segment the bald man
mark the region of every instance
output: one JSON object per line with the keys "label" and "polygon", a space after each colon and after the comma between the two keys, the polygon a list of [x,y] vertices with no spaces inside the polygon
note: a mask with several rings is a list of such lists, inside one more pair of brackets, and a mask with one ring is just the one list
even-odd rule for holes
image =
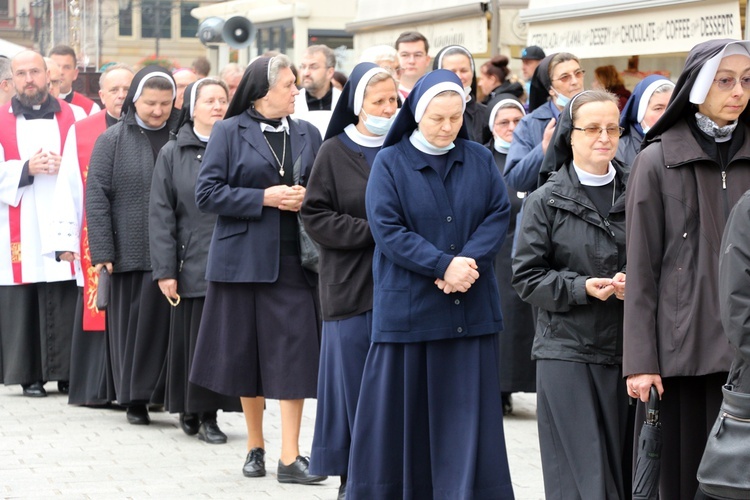
{"label": "bald man", "polygon": [[182,69],[175,70],[172,75],[174,79],[176,87],[176,96],[174,106],[178,110],[182,109],[184,93],[187,86],[199,79],[192,69],[186,68],[180,68]]}
{"label": "bald man", "polygon": [[49,74],[42,55],[32,51],[22,51],[11,60],[11,69],[16,96],[0,108],[0,312],[0,350],[2,357],[0,379],[5,385],[20,384],[26,397],[46,397],[43,381],[58,381],[58,390],[67,394],[70,365],[70,347],[77,292],[74,272],[70,263],[56,260],[54,254],[45,254],[45,244],[50,238],[50,221],[57,208],[51,203],[68,130],[75,122],[74,113],[67,103],[49,95]]}

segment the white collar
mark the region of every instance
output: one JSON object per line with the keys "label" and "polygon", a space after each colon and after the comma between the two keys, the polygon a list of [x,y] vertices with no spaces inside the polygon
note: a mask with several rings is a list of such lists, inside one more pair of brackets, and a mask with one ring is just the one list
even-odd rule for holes
{"label": "white collar", "polygon": [[266,123],[262,122],[258,122],[260,126],[261,132],[284,132],[289,133],[289,126],[287,118],[283,117],[281,120],[281,125],[277,127],[274,127]]}
{"label": "white collar", "polygon": [[349,124],[344,130],[347,136],[355,143],[363,147],[376,148],[381,148],[385,140],[385,135],[381,136],[366,136],[359,131],[354,124]]}
{"label": "white collar", "polygon": [[69,96],[69,95],[73,93],[73,90],[71,89],[72,90],[67,93],[63,93],[61,92],[58,97],[59,99],[63,99],[63,100]]}
{"label": "white collar", "polygon": [[574,168],[579,180],[582,185],[595,187],[604,186],[612,182],[616,176],[616,172],[612,165],[611,161],[608,166],[608,170],[606,174],[600,175],[593,174],[580,168],[573,163]]}

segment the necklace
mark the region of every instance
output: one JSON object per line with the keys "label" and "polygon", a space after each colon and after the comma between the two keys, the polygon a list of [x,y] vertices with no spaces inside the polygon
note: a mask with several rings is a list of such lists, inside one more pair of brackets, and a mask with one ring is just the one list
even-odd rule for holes
{"label": "necklace", "polygon": [[283,132],[283,150],[281,162],[277,155],[271,146],[265,134],[262,134],[271,152],[279,167],[279,173],[282,178],[285,172],[283,166],[285,162],[286,152],[286,136],[287,136],[286,132]]}

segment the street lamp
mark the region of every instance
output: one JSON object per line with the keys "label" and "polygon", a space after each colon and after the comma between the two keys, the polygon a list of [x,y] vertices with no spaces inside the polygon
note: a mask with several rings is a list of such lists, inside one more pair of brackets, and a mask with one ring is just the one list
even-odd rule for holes
{"label": "street lamp", "polygon": [[21,11],[18,15],[18,24],[21,30],[22,30],[22,34],[23,38],[26,38],[26,32],[29,26],[29,19],[30,15],[24,6]]}

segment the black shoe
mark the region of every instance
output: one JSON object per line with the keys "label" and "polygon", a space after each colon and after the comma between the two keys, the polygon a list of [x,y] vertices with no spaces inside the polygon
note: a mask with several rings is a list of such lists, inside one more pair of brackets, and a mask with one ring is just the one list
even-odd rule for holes
{"label": "black shoe", "polygon": [[210,444],[223,444],[227,442],[227,437],[219,428],[215,420],[209,420],[201,423],[198,432],[198,438]]}
{"label": "black shoe", "polygon": [[277,474],[278,482],[283,483],[306,484],[310,484],[320,482],[326,480],[328,476],[320,476],[309,474],[309,459],[299,455],[291,465],[284,465],[280,459],[278,463]]}
{"label": "black shoe", "polygon": [[345,500],[346,494],[346,492],[347,476],[343,475],[341,477],[341,483],[338,492],[337,500]]}
{"label": "black shoe", "polygon": [[69,394],[69,381],[58,381],[57,383],[58,391],[63,394]]}
{"label": "black shoe", "polygon": [[266,475],[265,462],[265,450],[257,447],[252,449],[248,454],[242,470],[244,477],[262,477]]}
{"label": "black shoe", "polygon": [[46,397],[47,395],[43,382],[39,381],[34,382],[29,384],[22,384],[23,391],[23,395],[27,397]]}
{"label": "black shoe", "polygon": [[512,398],[511,393],[502,393],[501,397],[502,403],[502,407],[503,415],[508,415],[512,413],[513,409]]}
{"label": "black shoe", "polygon": [[200,422],[197,414],[189,413],[180,413],[179,421],[181,429],[188,435],[192,436],[197,434],[199,430]]}
{"label": "black shoe", "polygon": [[134,405],[127,407],[127,419],[130,424],[135,425],[147,425],[150,423],[150,419],[148,411],[145,405]]}

